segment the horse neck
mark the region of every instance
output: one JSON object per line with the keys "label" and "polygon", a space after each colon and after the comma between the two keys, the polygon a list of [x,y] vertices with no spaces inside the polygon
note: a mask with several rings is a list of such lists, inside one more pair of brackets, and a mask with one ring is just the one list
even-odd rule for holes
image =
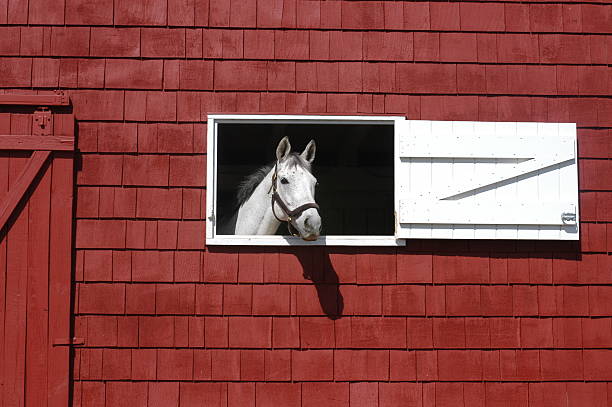
{"label": "horse neck", "polygon": [[255,189],[249,198],[239,209],[237,214],[236,227],[235,233],[239,235],[262,235],[275,234],[281,223],[274,217],[271,208],[271,196],[269,192],[272,184],[272,178],[273,168]]}

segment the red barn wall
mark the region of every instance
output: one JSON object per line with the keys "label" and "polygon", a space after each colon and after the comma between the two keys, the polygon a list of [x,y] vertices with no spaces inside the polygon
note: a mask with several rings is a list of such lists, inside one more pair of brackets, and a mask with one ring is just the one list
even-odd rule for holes
{"label": "red barn wall", "polygon": [[[73,365],[73,406],[313,406],[604,406],[612,404],[612,151],[612,5],[608,2],[379,2],[276,0],[58,0],[0,1],[0,86],[10,92],[43,92],[62,88],[70,94],[78,123],[79,168],[77,174],[74,330],[86,343],[75,350]],[[204,243],[205,141],[206,115],[210,112],[362,113],[407,115],[410,119],[577,122],[579,128],[581,243],[517,241],[408,241],[406,248],[205,248]]]}

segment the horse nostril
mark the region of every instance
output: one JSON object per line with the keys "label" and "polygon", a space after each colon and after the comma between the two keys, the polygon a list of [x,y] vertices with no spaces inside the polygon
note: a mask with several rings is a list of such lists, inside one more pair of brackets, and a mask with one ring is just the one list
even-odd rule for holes
{"label": "horse nostril", "polygon": [[321,228],[321,224],[320,219],[318,216],[308,216],[308,217],[304,219],[304,228],[309,231],[315,233],[319,233]]}

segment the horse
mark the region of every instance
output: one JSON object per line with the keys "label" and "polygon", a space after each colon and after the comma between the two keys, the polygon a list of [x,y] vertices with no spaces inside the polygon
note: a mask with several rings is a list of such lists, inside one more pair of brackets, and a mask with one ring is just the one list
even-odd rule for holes
{"label": "horse", "polygon": [[[315,157],[316,147],[314,140],[310,141],[301,154],[291,152],[291,146],[288,137],[284,137],[279,143],[276,149],[276,162],[262,167],[244,179],[238,187],[237,196],[237,210],[232,218],[235,222],[233,234],[240,235],[274,235],[282,222],[287,222],[290,233],[307,241],[314,241],[319,237],[321,228],[321,218],[318,211],[319,207],[316,203],[314,197],[317,181],[310,168]],[[222,233],[232,234],[226,225]]]}

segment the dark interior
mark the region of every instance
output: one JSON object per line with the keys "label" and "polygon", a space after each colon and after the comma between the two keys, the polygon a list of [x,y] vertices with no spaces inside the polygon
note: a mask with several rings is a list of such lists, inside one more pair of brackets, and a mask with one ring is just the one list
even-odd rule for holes
{"label": "dark interior", "polygon": [[[322,235],[394,235],[393,204],[393,125],[319,124],[220,124],[218,128],[218,190],[217,212],[221,223],[232,216],[236,209],[236,188],[242,179],[260,167],[275,161],[275,152],[278,142],[285,136],[289,137],[293,152],[301,152],[312,138],[317,142],[316,157],[313,164],[313,174],[317,177],[319,184],[316,191],[316,200],[320,207],[320,213],[323,222]],[[283,223],[277,234],[288,235],[287,228]]]}

